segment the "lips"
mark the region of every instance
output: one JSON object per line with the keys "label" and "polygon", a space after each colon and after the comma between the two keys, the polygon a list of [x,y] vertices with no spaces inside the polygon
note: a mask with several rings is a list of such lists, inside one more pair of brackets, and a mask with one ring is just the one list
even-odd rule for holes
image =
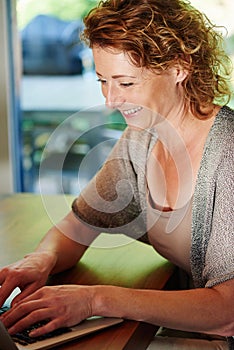
{"label": "lips", "polygon": [[143,109],[142,107],[138,106],[138,107],[125,110],[123,110],[121,111],[124,116],[127,117],[132,117],[136,115],[137,113]]}

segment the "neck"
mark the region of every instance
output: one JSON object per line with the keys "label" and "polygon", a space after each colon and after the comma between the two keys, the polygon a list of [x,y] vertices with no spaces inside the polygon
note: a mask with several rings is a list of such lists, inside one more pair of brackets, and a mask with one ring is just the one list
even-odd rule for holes
{"label": "neck", "polygon": [[170,112],[163,122],[156,126],[157,131],[162,138],[168,142],[174,144],[174,146],[178,146],[178,139],[184,143],[185,145],[193,143],[194,141],[197,142],[202,139],[202,135],[207,136],[208,133],[220,108],[219,106],[214,105],[211,113],[204,118],[201,117],[200,119],[194,115],[191,111],[184,108],[179,108]]}

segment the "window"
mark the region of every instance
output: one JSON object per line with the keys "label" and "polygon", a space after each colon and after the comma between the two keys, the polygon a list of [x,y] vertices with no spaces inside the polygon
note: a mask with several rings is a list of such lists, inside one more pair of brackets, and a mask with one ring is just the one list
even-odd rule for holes
{"label": "window", "polygon": [[[78,167],[84,157],[95,145],[94,140],[100,141],[100,134],[103,142],[110,141],[105,144],[105,150],[96,166],[99,166],[125,126],[122,118],[118,114],[108,116],[104,115],[109,126],[101,131],[98,125],[103,123],[103,112],[102,108],[104,101],[95,78],[92,72],[92,58],[89,50],[81,45],[80,50],[70,50],[78,47],[73,43],[74,34],[79,28],[83,14],[96,4],[97,0],[64,1],[48,0],[37,2],[33,0],[0,0],[0,44],[3,49],[0,68],[0,89],[1,107],[0,114],[1,122],[0,149],[1,183],[0,192],[8,191],[22,191],[39,192],[38,184],[40,165],[43,159],[47,160],[48,171],[41,175],[41,182],[45,191],[52,193],[57,193],[63,191],[67,193],[77,193],[77,179]],[[234,63],[234,24],[233,20],[234,4],[233,0],[192,0],[191,3],[206,14],[216,24],[227,27],[228,33],[226,37],[227,50]],[[64,60],[68,53],[61,44],[56,46],[49,45],[49,56],[45,56],[45,52],[42,46],[34,47],[33,52],[39,60],[30,61],[30,47],[27,42],[36,26],[45,26],[46,18],[51,29],[43,32],[52,34],[58,32],[56,28],[64,26],[66,34],[70,33],[67,38],[70,51],[71,65],[65,65]],[[49,59],[57,52],[60,58],[56,64],[51,65]],[[62,177],[57,179],[57,164],[64,165]],[[70,147],[64,160],[61,153],[67,141]],[[45,154],[45,146],[49,139],[53,141],[50,145],[53,149],[49,155],[47,146]],[[26,31],[26,26],[34,21],[34,29]],[[16,4],[17,8],[18,32],[17,37],[16,18]],[[57,129],[65,120],[64,129]],[[21,48],[24,58],[20,64]],[[74,62],[76,68],[81,71],[72,71]],[[54,129],[59,132],[51,138]],[[86,129],[91,129],[91,133],[87,135]],[[41,38],[41,44],[45,43],[45,38]],[[85,173],[84,185],[88,178]],[[229,104],[234,108],[234,100]],[[65,33],[62,38],[66,44]],[[91,175],[97,169],[91,169]],[[24,35],[25,41],[22,40],[24,28]],[[41,64],[47,62],[46,67]],[[50,67],[50,72],[45,70]]]}

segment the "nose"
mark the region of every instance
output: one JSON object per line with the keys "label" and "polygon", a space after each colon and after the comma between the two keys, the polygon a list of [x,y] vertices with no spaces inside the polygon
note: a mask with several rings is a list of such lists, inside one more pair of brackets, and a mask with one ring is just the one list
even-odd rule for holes
{"label": "nose", "polygon": [[124,97],[118,87],[113,84],[108,84],[108,86],[106,86],[105,92],[103,92],[105,99],[105,103],[107,107],[112,109],[116,109],[122,105],[124,101]]}

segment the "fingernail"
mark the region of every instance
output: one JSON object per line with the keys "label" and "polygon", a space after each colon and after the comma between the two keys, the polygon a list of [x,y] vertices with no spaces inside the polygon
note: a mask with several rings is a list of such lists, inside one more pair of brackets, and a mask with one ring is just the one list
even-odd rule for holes
{"label": "fingernail", "polygon": [[29,337],[33,337],[37,336],[37,332],[36,331],[32,331],[29,333]]}

